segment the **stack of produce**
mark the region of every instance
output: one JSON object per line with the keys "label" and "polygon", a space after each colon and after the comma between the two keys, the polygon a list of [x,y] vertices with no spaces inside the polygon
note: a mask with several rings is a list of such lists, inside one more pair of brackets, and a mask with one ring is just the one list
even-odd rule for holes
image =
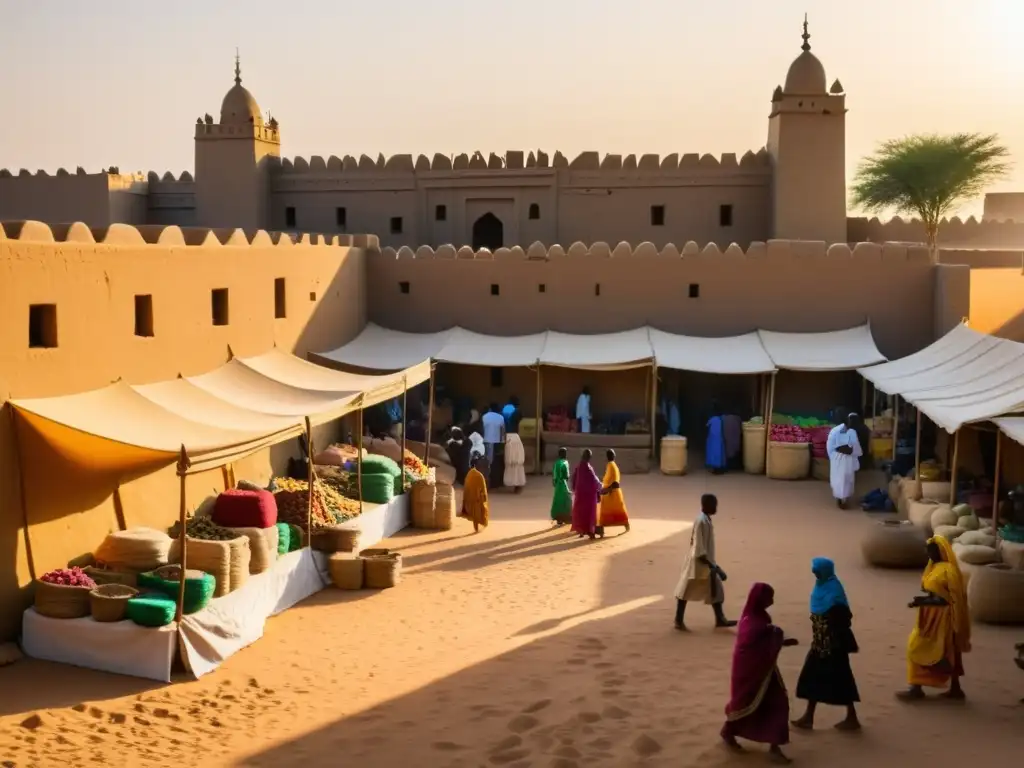
{"label": "stack of produce", "polygon": [[813,427],[806,430],[810,437],[812,456],[814,458],[827,458],[827,444],[829,435],[833,427],[829,425]]}
{"label": "stack of produce", "polygon": [[[279,490],[274,494],[277,504],[279,520],[296,526],[304,533],[308,533],[308,510],[309,488],[308,482],[286,478],[278,478],[274,481]],[[313,494],[312,524],[314,530],[331,526],[335,524],[333,517],[328,511],[323,493],[316,490],[322,488],[322,484],[317,483]]]}
{"label": "stack of produce", "polygon": [[407,477],[410,477],[413,481],[426,479],[428,474],[428,467],[423,461],[410,451],[406,449],[404,461],[404,467]]}
{"label": "stack of produce", "polygon": [[[208,517],[197,514],[186,521],[187,550],[186,554],[187,566],[210,574],[215,581],[214,597],[221,597],[241,587],[248,578],[251,561],[251,555],[249,539],[228,528],[216,524]],[[169,530],[175,538],[171,548],[170,559],[172,563],[180,563],[180,555],[178,538],[180,527],[177,523]]]}
{"label": "stack of produce", "polygon": [[90,614],[89,592],[96,587],[95,582],[78,567],[58,569],[45,573],[36,583],[34,593],[34,607],[36,612],[43,616],[60,619],[81,618]]}
{"label": "stack of produce", "polygon": [[[314,458],[314,464],[329,466],[343,466],[349,462],[355,461],[359,455],[359,451],[356,447],[345,444],[332,444],[325,450],[317,454]],[[367,455],[367,450],[363,449],[363,456]]]}
{"label": "stack of produce", "polygon": [[801,426],[781,424],[773,424],[771,428],[770,439],[772,442],[793,443],[808,443],[812,442],[810,432]]}
{"label": "stack of produce", "polygon": [[567,409],[563,407],[559,407],[551,410],[545,414],[544,430],[552,432],[570,432],[572,429],[572,421],[569,416]]}
{"label": "stack of produce", "polygon": [[[197,539],[207,541],[229,541],[237,537],[229,528],[215,524],[211,518],[200,516],[194,516],[187,519],[186,524],[186,536],[191,539]],[[180,525],[177,521],[169,530],[172,538],[177,539],[180,535]]]}
{"label": "stack of produce", "polygon": [[[314,476],[314,508],[313,513],[314,529],[318,528],[318,521],[322,518],[322,525],[327,526],[347,521],[359,515],[358,493],[356,488],[357,478],[337,468],[325,467],[326,477]],[[308,503],[308,482],[299,480],[279,479],[278,483],[282,492],[293,492],[301,495],[304,504]],[[284,517],[279,506],[279,519],[289,523],[298,524],[296,520]],[[303,510],[303,522],[306,516]],[[305,525],[300,526],[305,530]]]}
{"label": "stack of produce", "polygon": [[45,573],[39,580],[49,584],[65,586],[80,587],[91,589],[96,587],[94,580],[90,577],[79,567],[70,567],[72,568],[56,569]]}

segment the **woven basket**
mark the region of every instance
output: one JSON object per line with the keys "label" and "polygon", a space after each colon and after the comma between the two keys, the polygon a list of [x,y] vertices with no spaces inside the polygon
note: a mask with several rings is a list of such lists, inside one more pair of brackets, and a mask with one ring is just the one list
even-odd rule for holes
{"label": "woven basket", "polygon": [[92,618],[98,622],[116,622],[125,620],[128,600],[139,595],[139,590],[126,585],[111,583],[99,586],[91,591],[89,595]]}
{"label": "woven basket", "polygon": [[412,524],[414,528],[431,530],[435,528],[436,485],[425,481],[416,481],[412,486],[410,494],[411,498],[411,514]]}
{"label": "woven basket", "polygon": [[811,456],[809,443],[789,443],[770,441],[769,446],[768,477],[772,479],[787,480],[796,480],[805,479],[809,476],[811,467]]}
{"label": "woven basket", "polygon": [[364,583],[367,588],[374,589],[384,589],[394,587],[399,583],[401,577],[402,559],[400,553],[390,553],[382,555],[362,556],[364,571]]}
{"label": "woven basket", "polygon": [[351,554],[345,553],[336,553],[329,556],[328,561],[328,568],[333,585],[339,589],[348,590],[358,590],[363,588],[364,582],[364,564],[362,559]]}
{"label": "woven basket", "polygon": [[[212,574],[216,582],[215,595],[219,597],[228,594],[232,589],[231,569],[232,557],[232,546],[239,546],[238,541],[248,550],[248,539],[244,538],[228,541],[215,541],[188,537],[186,544],[186,558],[188,568]],[[180,563],[179,541],[175,540],[171,548],[171,563]]]}
{"label": "woven basket", "polygon": [[765,450],[766,424],[744,423],[742,429],[742,451],[744,471],[749,474],[763,474],[765,470]]}
{"label": "woven basket", "polygon": [[90,612],[89,594],[92,588],[54,584],[37,580],[35,584],[34,595],[34,607],[37,613],[46,617],[58,619],[67,619],[87,617]]}
{"label": "woven basket", "polygon": [[311,545],[313,549],[326,553],[353,552],[359,547],[360,530],[335,526],[331,526],[315,530],[312,536]]}
{"label": "woven basket", "polygon": [[391,554],[391,550],[386,548],[368,548],[359,552],[359,556],[363,558],[377,557],[389,555]]}
{"label": "woven basket", "polygon": [[[248,538],[250,555],[249,568],[249,573],[254,575],[267,571],[276,560],[277,554],[276,528],[263,529],[251,527],[229,528],[238,536],[244,536]],[[232,584],[232,591],[238,588]]]}
{"label": "woven basket", "polygon": [[137,584],[138,573],[125,571],[117,571],[105,568],[101,568],[96,566],[88,566],[82,569],[98,586],[110,584],[117,584],[135,588]]}
{"label": "woven basket", "polygon": [[457,515],[455,491],[454,487],[450,484],[438,482],[435,487],[434,520],[438,530],[451,530]]}
{"label": "woven basket", "polygon": [[811,477],[816,480],[826,481],[830,480],[830,460],[826,457],[812,457]]}

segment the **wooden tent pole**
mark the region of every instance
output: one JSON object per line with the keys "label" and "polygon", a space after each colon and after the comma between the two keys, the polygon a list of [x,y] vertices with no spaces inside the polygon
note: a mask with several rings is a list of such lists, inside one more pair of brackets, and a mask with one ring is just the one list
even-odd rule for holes
{"label": "wooden tent pole", "polygon": [[431,360],[430,365],[428,408],[427,431],[425,443],[425,454],[423,458],[424,464],[429,468],[430,464],[429,461],[432,436],[432,424],[435,400],[435,379],[434,370],[435,364]]}
{"label": "wooden tent pole", "polygon": [[359,499],[359,514],[363,514],[363,445],[364,418],[363,417],[363,403],[361,398],[359,405],[359,409],[357,413],[357,428],[358,432],[357,443],[357,487]]}
{"label": "wooden tent pole", "polygon": [[307,446],[307,457],[308,467],[307,476],[308,488],[307,511],[307,545],[311,547],[313,510],[314,504],[313,497],[315,480],[314,473],[312,431],[310,418],[307,416],[305,420]]}
{"label": "wooden tent pole", "polygon": [[766,432],[765,437],[765,471],[768,477],[770,456],[770,438],[774,409],[776,381],[777,371],[772,371],[769,389],[767,416],[765,423]]}
{"label": "wooden tent pole", "polygon": [[657,454],[657,431],[656,427],[657,421],[658,379],[658,369],[657,362],[653,361],[651,371],[652,376],[651,399],[651,410],[650,408],[651,420],[650,424],[651,432],[651,456],[652,460],[656,458]]}
{"label": "wooden tent pole", "polygon": [[175,616],[175,621],[179,623],[182,619],[185,593],[187,562],[187,520],[186,497],[186,478],[190,463],[185,446],[182,444],[177,464],[177,473],[179,477],[180,492],[179,511],[179,537],[180,563],[181,572]]}
{"label": "wooden tent pole", "polygon": [[956,501],[958,466],[959,439],[961,430],[959,428],[954,435],[954,440],[951,471],[951,484],[949,500],[950,506],[954,506]]}
{"label": "wooden tent pole", "polygon": [[875,427],[874,422],[877,417],[877,390],[872,384],[871,391],[871,414],[873,427]]}
{"label": "wooden tent pole", "polygon": [[542,394],[542,382],[541,365],[538,360],[536,375],[536,410],[535,459],[534,471],[538,475],[543,475],[542,437],[543,423]]}
{"label": "wooden tent pole", "polygon": [[[406,433],[408,421],[407,418],[407,395],[408,391],[407,380],[407,375],[403,374],[402,416],[401,460],[399,463],[401,474],[402,486],[403,494],[406,489],[405,459],[406,453]],[[429,467],[429,452],[428,459],[424,463]]]}
{"label": "wooden tent pole", "polygon": [[893,401],[893,419],[892,442],[892,461],[895,462],[897,455],[897,449],[899,422],[899,395],[895,394]]}
{"label": "wooden tent pole", "polygon": [[860,411],[861,415],[866,414],[867,410],[868,383],[866,378],[862,377],[861,407]]}
{"label": "wooden tent pole", "polygon": [[921,453],[921,444],[922,422],[920,408],[916,408],[916,426],[915,449],[915,471],[916,493],[916,499],[920,500],[922,492],[922,481],[920,475]]}
{"label": "wooden tent pole", "polygon": [[996,540],[996,545],[998,548],[999,538],[998,516],[999,508],[999,489],[1000,481],[1002,433],[999,429],[997,436],[994,479],[992,517],[993,533]]}

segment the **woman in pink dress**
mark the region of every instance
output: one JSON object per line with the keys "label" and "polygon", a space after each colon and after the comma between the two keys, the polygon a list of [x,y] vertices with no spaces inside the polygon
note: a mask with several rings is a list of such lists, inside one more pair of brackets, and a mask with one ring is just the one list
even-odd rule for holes
{"label": "woman in pink dress", "polygon": [[579,539],[587,535],[591,539],[595,539],[598,516],[598,507],[602,485],[591,464],[592,452],[589,448],[582,452],[580,463],[574,468],[572,476],[573,501],[572,508],[572,522],[571,531],[578,533]]}

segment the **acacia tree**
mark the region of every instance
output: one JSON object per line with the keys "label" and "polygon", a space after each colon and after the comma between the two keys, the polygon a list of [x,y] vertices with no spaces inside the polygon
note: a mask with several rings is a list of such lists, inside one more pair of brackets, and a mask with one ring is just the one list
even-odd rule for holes
{"label": "acacia tree", "polygon": [[919,216],[925,228],[927,244],[932,254],[933,261],[937,260],[937,239],[940,220],[963,202],[980,195],[987,186],[1007,173],[1010,168],[1008,151],[995,134],[968,133],[948,135],[914,135],[882,143],[873,155],[863,159],[857,170],[852,189],[853,206],[875,213],[890,211]]}

